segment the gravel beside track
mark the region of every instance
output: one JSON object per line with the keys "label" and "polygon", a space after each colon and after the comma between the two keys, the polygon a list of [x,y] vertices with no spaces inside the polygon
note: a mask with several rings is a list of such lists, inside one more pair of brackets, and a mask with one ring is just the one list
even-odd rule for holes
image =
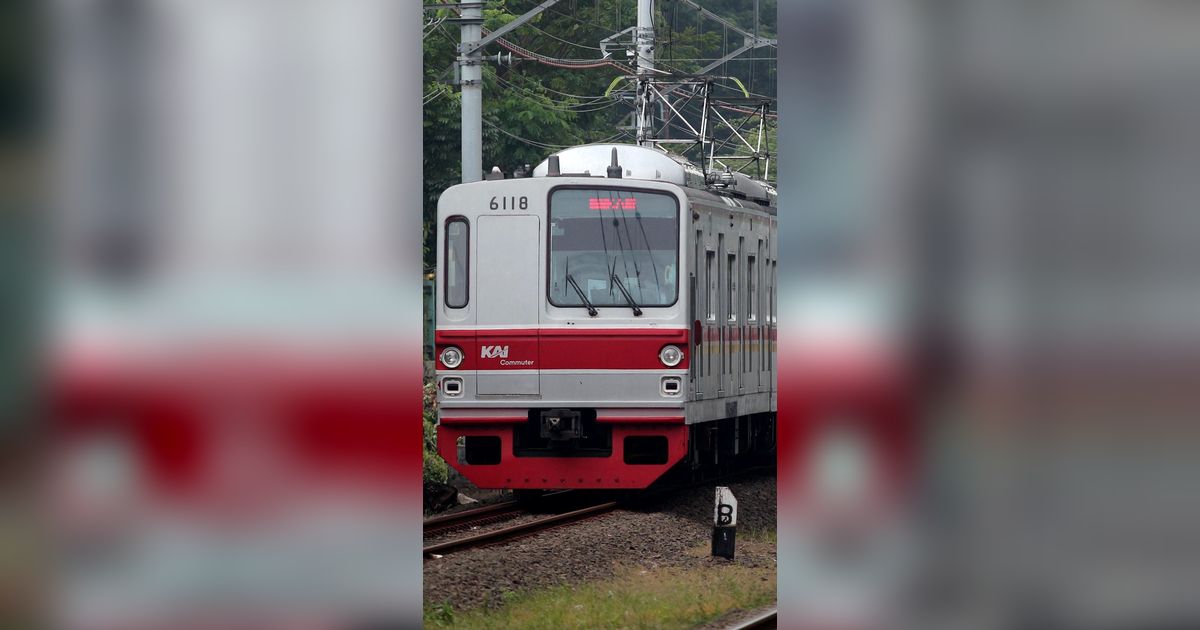
{"label": "gravel beside track", "polygon": [[[711,538],[714,484],[679,491],[668,497],[532,535],[508,543],[451,554],[424,562],[424,602],[429,605],[449,602],[457,611],[480,606],[500,606],[505,592],[542,588],[565,583],[577,583],[610,577],[621,564],[653,568],[664,566],[699,566],[727,561],[687,552],[699,545],[707,545]],[[730,486],[738,500],[738,541],[751,532],[775,529],[775,475],[767,473],[719,483]],[[753,550],[739,543],[736,563],[744,566],[775,567],[775,551]]]}

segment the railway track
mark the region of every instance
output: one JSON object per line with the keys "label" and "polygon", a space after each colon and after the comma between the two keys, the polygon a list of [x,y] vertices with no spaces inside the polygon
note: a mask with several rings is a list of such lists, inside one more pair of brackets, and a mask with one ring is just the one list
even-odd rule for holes
{"label": "railway track", "polygon": [[425,536],[436,535],[480,525],[490,524],[514,517],[525,511],[518,501],[506,501],[447,515],[426,519],[423,523],[423,532]]}
{"label": "railway track", "polygon": [[[567,523],[601,515],[616,509],[620,504],[615,500],[541,518],[509,527],[488,531],[473,535],[435,543],[424,547],[423,554],[427,558],[506,541],[538,532]],[[516,512],[522,512],[522,508],[516,507]]]}
{"label": "railway track", "polygon": [[[494,529],[476,534],[432,543],[423,548],[424,558],[438,557],[451,553],[512,540],[572,522],[594,517],[613,511],[626,502],[620,501],[608,501],[546,516],[508,527]],[[532,513],[527,504],[516,501],[508,501],[444,516],[427,519],[424,523],[424,535],[431,536],[494,523]],[[727,481],[759,472],[764,468],[752,468],[712,478],[650,490],[631,500],[633,504],[643,504],[670,493],[719,481]],[[540,506],[545,507],[548,501],[565,501],[569,503],[579,497],[572,491],[562,491],[548,494],[541,498]]]}
{"label": "railway track", "polygon": [[562,490],[545,493],[535,500],[509,500],[462,511],[446,515],[428,518],[423,521],[423,535],[427,537],[478,526],[491,524],[519,516],[534,507],[545,507],[555,502],[570,501],[574,494],[573,490]]}
{"label": "railway track", "polygon": [[741,620],[727,627],[726,630],[764,630],[777,628],[777,608],[773,608],[746,619]]}

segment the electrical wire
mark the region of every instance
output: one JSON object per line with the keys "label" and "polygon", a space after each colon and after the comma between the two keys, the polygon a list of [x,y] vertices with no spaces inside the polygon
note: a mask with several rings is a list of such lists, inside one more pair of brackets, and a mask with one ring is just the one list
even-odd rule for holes
{"label": "electrical wire", "polygon": [[444,96],[446,92],[438,92],[432,96],[425,99],[422,104],[424,107],[438,100]]}
{"label": "electrical wire", "polygon": [[[751,115],[760,115],[760,111],[735,106],[722,103],[713,103],[713,106],[730,111]],[[769,112],[765,115],[769,119],[778,119],[778,114]]]}
{"label": "electrical wire", "polygon": [[432,91],[423,97],[423,106],[431,103],[452,92],[453,91],[443,85],[437,84]]}
{"label": "electrical wire", "polygon": [[585,144],[590,144],[610,142],[628,133],[623,131],[604,139],[590,141],[586,141],[575,138],[573,144],[565,145],[550,144],[534,141],[515,134],[504,129],[485,118],[483,122],[490,127],[503,134],[513,139],[531,146],[545,149],[558,150],[569,148]]}
{"label": "electrical wire", "polygon": [[504,129],[492,122],[484,118],[483,123],[501,133],[513,139],[528,145],[546,149],[559,150],[584,143],[576,141],[576,144],[568,145],[560,145],[537,142],[523,137],[508,131]]}
{"label": "electrical wire", "polygon": [[432,19],[423,26],[423,32],[422,39],[425,39],[429,34],[443,23],[448,17],[448,15],[440,18]]}
{"label": "electrical wire", "polygon": [[[611,102],[616,102],[612,97],[601,95],[582,103],[572,104],[567,104],[559,103],[549,106],[556,109],[571,110],[592,106],[600,103]],[[549,99],[549,97],[536,91],[517,84],[507,80],[497,74],[491,76],[498,82],[506,87],[539,99]]]}
{"label": "electrical wire", "polygon": [[[587,113],[608,109],[620,103],[631,104],[624,99],[607,95],[574,95],[540,85],[540,92],[524,87],[493,73],[492,78],[497,82],[538,101],[541,106],[560,111]],[[497,38],[494,43],[525,59],[553,67],[568,69],[585,69],[613,67],[627,74],[633,74],[633,69],[606,57],[601,59],[574,59],[556,58],[529,50],[503,38]],[[567,148],[575,145],[558,145],[534,141],[506,130],[485,119],[485,123],[508,137],[531,146],[552,150]],[[721,58],[686,58],[667,61],[656,59],[655,66],[679,74],[686,74],[675,64],[680,61],[714,61]],[[539,32],[557,41],[581,48],[595,50],[603,49],[566,40],[535,25],[527,24]],[[720,103],[711,103],[714,107],[749,115],[760,114],[760,110],[753,110]],[[443,19],[432,23],[428,31],[436,30],[456,44],[456,39],[446,32]],[[727,23],[688,1],[692,7],[700,9],[701,21],[712,18],[728,27]],[[565,13],[551,10],[551,14],[561,16],[590,27],[597,26]],[[686,133],[695,133],[673,122],[674,115],[666,120],[666,129],[674,128]],[[550,92],[566,98],[584,100],[579,103],[560,102],[543,92]],[[714,79],[713,85],[740,92],[745,89]],[[425,105],[442,97],[447,92],[442,90],[426,98]],[[775,62],[777,58],[733,59],[730,62],[765,60]],[[723,148],[733,141],[731,134],[722,141],[713,141]],[[778,99],[773,96],[751,93],[755,97],[772,102]],[[678,107],[681,118],[690,98]],[[622,131],[608,139],[598,141],[605,142],[627,134]],[[766,113],[768,119],[777,119],[777,114]],[[738,129],[746,125],[743,119]],[[577,144],[584,143],[576,139]]]}
{"label": "electrical wire", "polygon": [[506,49],[527,59],[549,66],[570,69],[589,69],[609,66],[614,67],[627,74],[634,73],[631,69],[610,59],[586,60],[556,58],[539,54],[514,44],[502,38],[497,38],[494,42]]}
{"label": "electrical wire", "polygon": [[[591,103],[578,106],[574,105],[565,105],[549,99],[545,96],[509,83],[508,88],[522,95],[538,102],[539,106],[549,109],[578,114],[592,113],[613,108],[623,102],[615,99],[605,99],[599,104]],[[495,88],[500,89],[501,85]]]}
{"label": "electrical wire", "polygon": [[603,52],[603,49],[599,47],[595,47],[570,41],[557,36],[531,23],[527,23],[526,25],[553,39],[563,43],[584,49],[600,51]]}
{"label": "electrical wire", "polygon": [[[667,58],[666,61],[671,62],[708,62],[723,59],[723,57],[711,57],[709,58]],[[736,57],[738,58],[728,60],[729,62],[754,61],[769,61],[774,62],[779,59],[776,57]]]}
{"label": "electrical wire", "polygon": [[[602,94],[600,95],[580,95],[567,93],[555,90],[544,85],[539,85],[540,89],[546,91],[565,97],[570,98],[581,99],[587,101],[598,102],[610,99],[611,95],[607,96]],[[529,90],[512,82],[498,75],[496,75],[501,81],[518,89]]]}

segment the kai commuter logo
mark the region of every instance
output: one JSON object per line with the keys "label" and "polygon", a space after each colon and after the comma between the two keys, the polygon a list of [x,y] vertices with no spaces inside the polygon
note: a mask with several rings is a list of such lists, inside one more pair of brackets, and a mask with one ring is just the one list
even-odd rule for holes
{"label": "kai commuter logo", "polygon": [[491,346],[485,345],[481,347],[481,358],[508,358],[509,354],[509,346]]}

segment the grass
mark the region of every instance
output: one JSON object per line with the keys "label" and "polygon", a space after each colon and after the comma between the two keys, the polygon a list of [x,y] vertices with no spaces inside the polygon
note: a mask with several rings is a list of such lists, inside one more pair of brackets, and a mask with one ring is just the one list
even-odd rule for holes
{"label": "grass", "polygon": [[[775,529],[745,530],[738,529],[736,540],[736,554],[743,554],[750,552],[758,554],[773,553],[777,545],[777,534]],[[687,555],[698,558],[705,558],[711,555],[711,543],[707,541],[687,550]]]}
{"label": "grass", "polygon": [[426,606],[424,626],[489,629],[509,628],[542,629],[577,628],[687,628],[710,621],[734,609],[749,609],[769,604],[776,599],[776,576],[774,568],[757,568],[722,563],[696,567],[645,569],[623,566],[612,579],[573,586],[561,586],[531,592],[505,593],[503,606],[495,610],[476,609],[458,613],[446,604]]}
{"label": "grass", "polygon": [[743,540],[751,542],[764,544],[773,547],[777,546],[777,530],[773,529],[767,529],[763,530],[752,530],[747,532]]}

